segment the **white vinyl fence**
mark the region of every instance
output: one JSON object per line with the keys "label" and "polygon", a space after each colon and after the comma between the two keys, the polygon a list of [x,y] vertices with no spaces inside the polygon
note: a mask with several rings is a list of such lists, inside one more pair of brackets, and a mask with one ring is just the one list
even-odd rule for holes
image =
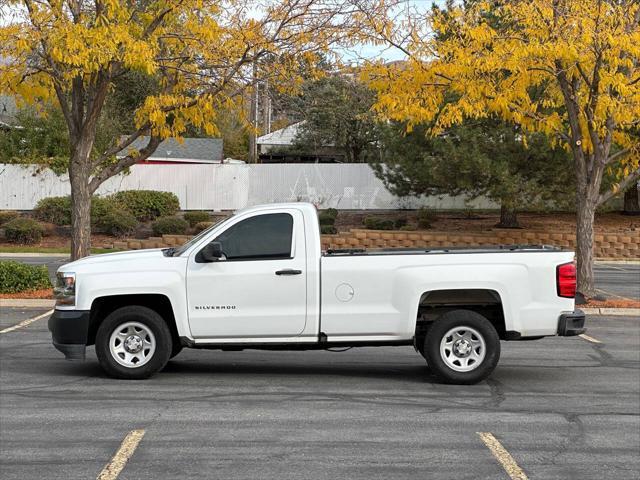
{"label": "white vinyl fence", "polygon": [[[130,173],[116,176],[103,184],[96,193],[104,195],[124,190],[148,189],[173,192],[177,195],[183,210],[232,210],[265,203],[301,201],[311,202],[322,208],[353,209],[383,209],[414,208],[425,206],[440,209],[484,208],[496,208],[495,204],[485,199],[478,199],[466,205],[463,197],[399,198],[391,194],[367,164],[255,164],[249,165],[221,164],[211,165],[199,164],[169,165],[153,164],[132,166]],[[70,185],[67,175],[57,176],[49,170],[39,171],[34,167],[0,164],[0,209],[11,210],[31,210],[40,199],[52,196],[63,196],[70,194]]]}

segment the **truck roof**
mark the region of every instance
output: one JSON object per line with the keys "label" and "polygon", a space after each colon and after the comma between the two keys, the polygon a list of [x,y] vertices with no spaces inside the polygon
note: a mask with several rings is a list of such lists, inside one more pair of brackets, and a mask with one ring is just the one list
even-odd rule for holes
{"label": "truck roof", "polygon": [[307,210],[311,212],[316,213],[317,212],[316,207],[312,204],[308,202],[288,202],[284,203],[274,203],[257,205],[249,207],[244,208],[236,212],[237,214],[251,212],[256,211],[277,209],[296,208]]}

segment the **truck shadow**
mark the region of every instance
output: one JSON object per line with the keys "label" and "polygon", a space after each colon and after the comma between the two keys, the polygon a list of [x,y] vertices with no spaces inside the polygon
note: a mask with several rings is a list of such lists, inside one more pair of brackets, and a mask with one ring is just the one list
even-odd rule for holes
{"label": "truck shadow", "polygon": [[242,376],[251,377],[252,375],[295,378],[300,377],[307,379],[311,377],[344,377],[376,379],[415,383],[436,382],[435,378],[431,373],[426,364],[394,366],[384,365],[364,365],[325,363],[318,362],[314,364],[300,364],[284,362],[254,363],[214,362],[195,361],[191,360],[183,361],[178,359],[170,361],[158,375],[169,374],[177,374],[186,376],[195,375],[207,375]]}

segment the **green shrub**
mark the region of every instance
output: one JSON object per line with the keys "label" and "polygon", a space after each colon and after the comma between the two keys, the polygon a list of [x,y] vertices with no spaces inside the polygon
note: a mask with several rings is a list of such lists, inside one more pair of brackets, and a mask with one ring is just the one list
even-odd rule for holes
{"label": "green shrub", "polygon": [[184,218],[189,224],[192,227],[196,226],[196,224],[203,222],[210,222],[211,219],[208,213],[204,211],[191,211],[184,214]]}
{"label": "green shrub", "polygon": [[377,230],[394,230],[394,221],[380,218],[372,216],[368,216],[363,219],[364,226],[368,229]]}
{"label": "green shrub", "polygon": [[189,226],[188,222],[180,217],[173,216],[171,217],[162,217],[157,220],[152,224],[152,228],[155,235],[160,236],[164,234],[185,234]]}
{"label": "green shrub", "polygon": [[394,228],[399,230],[406,226],[408,222],[407,218],[405,217],[399,217],[401,218],[397,218],[394,222]]}
{"label": "green shrub", "polygon": [[321,212],[318,216],[319,221],[320,225],[330,225],[328,226],[334,225],[335,222],[335,218],[331,216],[325,214],[325,212]]}
{"label": "green shrub", "polygon": [[64,197],[49,197],[41,199],[36,205],[33,211],[33,216],[39,220],[57,225],[71,225],[71,196],[66,196]]}
{"label": "green shrub", "polygon": [[43,265],[29,265],[14,261],[0,261],[0,293],[17,293],[26,291],[43,289],[52,287],[49,277],[47,267]]}
{"label": "green shrub", "polygon": [[0,211],[0,225],[2,225],[9,221],[14,219],[18,217],[19,213],[15,211]]}
{"label": "green shrub", "polygon": [[91,202],[91,211],[90,213],[92,226],[97,226],[101,224],[105,216],[112,213],[117,209],[113,200],[109,197],[93,196]]}
{"label": "green shrub", "polygon": [[147,221],[162,217],[174,215],[180,208],[179,201],[176,195],[170,192],[166,192],[147,190],[133,190],[131,191],[122,191],[114,194],[110,197],[121,209],[125,209],[131,213],[140,221]]}
{"label": "green shrub", "polygon": [[[33,214],[36,219],[59,226],[67,225],[71,225],[71,196],[64,197],[48,197],[40,200],[34,209]],[[106,214],[114,209],[114,201],[109,197],[92,196],[91,201],[91,222],[93,226],[99,225],[102,219]]]}
{"label": "green shrub", "polygon": [[418,229],[413,225],[405,225],[399,228],[401,229],[398,230],[407,231],[414,231]]}
{"label": "green shrub", "polygon": [[22,244],[32,244],[39,243],[41,240],[44,232],[44,228],[37,221],[30,218],[15,218],[4,225],[6,239],[11,242]]}
{"label": "green shrub", "polygon": [[325,210],[318,212],[318,216],[320,225],[326,225],[330,226],[334,225],[338,214],[338,210],[332,208]]}
{"label": "green shrub", "polygon": [[116,237],[127,237],[133,234],[138,226],[138,221],[129,211],[112,208],[101,217],[97,225],[104,232]]}
{"label": "green shrub", "polygon": [[392,230],[395,228],[394,223],[392,220],[380,220],[378,225],[378,229],[383,230]]}
{"label": "green shrub", "polygon": [[202,221],[204,222],[199,222],[193,227],[195,231],[195,233],[199,233],[206,229],[210,228],[216,222],[208,221]]}
{"label": "green shrub", "polygon": [[42,229],[42,233],[43,237],[49,237],[57,234],[58,232],[58,227],[55,225],[51,223],[43,222],[39,222],[40,225]]}
{"label": "green shrub", "polygon": [[367,216],[363,218],[362,222],[366,229],[377,229],[379,223],[379,219],[375,217]]}
{"label": "green shrub", "polygon": [[323,214],[324,213],[329,216],[333,217],[335,219],[337,218],[338,214],[339,213],[337,209],[333,208],[329,208],[329,209],[324,210]]}
{"label": "green shrub", "polygon": [[432,227],[432,223],[436,220],[436,215],[434,211],[428,208],[424,207],[418,210],[417,215],[418,228],[423,229],[428,229]]}
{"label": "green shrub", "polygon": [[335,226],[331,225],[320,225],[321,234],[336,234],[337,232],[337,230]]}

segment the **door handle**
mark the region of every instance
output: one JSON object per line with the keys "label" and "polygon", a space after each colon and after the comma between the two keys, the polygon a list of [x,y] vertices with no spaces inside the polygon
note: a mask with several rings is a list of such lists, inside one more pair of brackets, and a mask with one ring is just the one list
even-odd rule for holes
{"label": "door handle", "polygon": [[285,269],[277,271],[274,273],[279,276],[282,275],[298,275],[302,273],[302,271],[301,270],[289,269]]}

